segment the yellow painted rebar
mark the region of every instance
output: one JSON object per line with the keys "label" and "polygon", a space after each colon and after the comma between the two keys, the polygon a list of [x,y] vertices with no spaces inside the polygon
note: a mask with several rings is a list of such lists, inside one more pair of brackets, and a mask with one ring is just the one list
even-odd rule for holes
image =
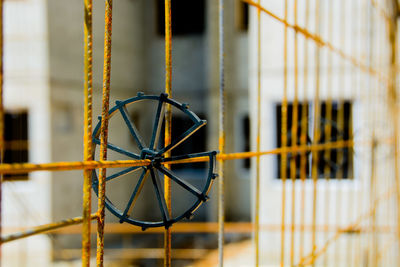
{"label": "yellow painted rebar", "polygon": [[[331,124],[332,118],[332,87],[333,82],[332,75],[332,53],[328,53],[327,64],[327,99],[325,107],[325,115],[327,123],[324,128],[325,142],[331,140],[332,130]],[[333,3],[331,0],[327,6],[329,11],[328,18],[328,36],[327,38],[328,42],[333,42],[333,14],[334,12]],[[325,223],[329,223],[330,217],[330,196],[331,198],[330,190],[326,190],[324,196],[325,194],[325,212],[324,217]],[[330,168],[328,164],[325,164],[324,169],[324,175],[328,188],[331,174]],[[331,160],[331,150],[324,150],[324,161],[328,161]],[[328,253],[324,255],[324,265],[327,266],[329,261]],[[325,233],[324,239],[328,239],[329,233]]]}
{"label": "yellow painted rebar", "polygon": [[[100,135],[100,160],[106,160],[107,158],[108,129],[109,111],[110,83],[111,73],[111,51],[112,29],[112,0],[105,0],[105,22],[104,45],[103,82],[102,112]],[[106,179],[106,168],[99,168],[98,203],[97,246],[97,266],[101,267],[103,266],[104,250],[104,237],[105,201]]]}
{"label": "yellow painted rebar", "polygon": [[[318,144],[320,141],[320,103],[319,99],[320,95],[320,45],[316,42],[315,53],[315,94],[313,103],[314,107],[314,119],[313,140],[313,144]],[[317,206],[317,193],[318,169],[318,165],[319,161],[318,156],[319,156],[317,151],[312,151],[312,170],[311,174],[313,183],[313,193],[312,216],[312,223],[313,227],[311,244],[312,254],[313,256],[316,249],[316,228]],[[315,21],[316,33],[319,34],[320,30],[320,8],[319,1],[316,1],[315,16]],[[313,266],[315,261],[312,261]]]}
{"label": "yellow painted rebar", "polygon": [[[287,121],[288,113],[287,115],[288,103],[287,99],[288,77],[288,39],[288,28],[286,24],[284,26],[284,55],[283,84],[283,99],[281,109],[281,147],[286,149],[287,143]],[[282,184],[282,189],[281,212],[281,239],[280,266],[284,267],[285,253],[285,230],[286,196],[286,179],[287,174],[286,170],[287,166],[287,153],[284,153],[279,156],[281,156],[280,173]],[[284,5],[284,19],[287,20],[288,16],[288,0],[285,0]]]}
{"label": "yellow painted rebar", "polygon": [[[92,83],[93,85],[92,76],[92,38],[92,0],[84,0],[85,9],[84,10],[84,156],[83,154],[84,161],[91,161],[92,159],[92,97]],[[92,170],[86,168],[83,172],[83,203],[82,248],[82,267],[86,267],[90,266],[90,258],[91,238],[90,234],[91,230],[91,176]]]}
{"label": "yellow painted rebar", "polygon": [[[291,139],[291,145],[293,146],[298,143],[298,99],[298,36],[296,30],[294,33],[294,98],[292,106],[292,116]],[[297,155],[293,154],[292,153],[290,163],[290,175],[292,183],[292,191],[291,214],[291,224],[290,247],[290,266],[294,266],[294,254],[295,246],[294,248],[295,232],[295,228],[294,230],[296,211],[295,209],[296,205],[296,190],[297,168],[296,163]],[[297,11],[297,0],[294,0],[294,25],[297,25],[298,16]]]}
{"label": "yellow painted rebar", "polygon": [[370,178],[370,205],[372,208],[371,220],[372,230],[372,234],[370,251],[372,255],[371,254],[372,261],[371,259],[372,265],[373,267],[377,267],[376,263],[377,257],[377,247],[376,222],[376,213],[377,205],[376,196],[377,192],[376,188],[375,159],[377,144],[375,140],[375,135],[373,132],[372,136],[373,142],[372,141],[371,154],[371,164],[370,169],[371,167],[370,173],[371,171]]}
{"label": "yellow painted rebar", "polygon": [[[218,222],[177,222],[171,230],[174,233],[218,233]],[[157,233],[158,234],[164,234],[164,229],[160,228],[150,228],[143,231],[141,227],[133,226],[129,224],[111,223],[105,225],[105,234],[140,234],[144,235]],[[317,226],[317,232],[332,232],[343,231],[343,234],[359,234],[372,232],[372,228],[367,226],[359,226],[351,228],[334,224],[321,224]],[[249,222],[225,222],[225,233],[252,233],[254,230],[254,224]],[[79,234],[82,232],[82,228],[78,226],[71,226],[67,228],[59,228],[51,230],[47,233],[64,234]],[[392,236],[396,234],[397,228],[392,225],[379,225],[376,230],[379,233]],[[267,232],[275,232],[280,230],[281,224],[260,224],[260,229]],[[4,230],[16,232],[27,231],[27,228],[13,227],[8,227]],[[305,230],[311,232],[312,230],[312,225],[307,224],[303,226]],[[300,230],[302,226],[300,224],[296,224],[294,229]],[[92,234],[96,232],[95,227],[91,229]],[[391,197],[395,196],[395,192],[392,193]],[[91,226],[95,226],[94,222]]]}
{"label": "yellow painted rebar", "polygon": [[[362,261],[361,257],[359,255],[361,254],[363,243],[363,235],[359,235],[357,238],[355,248],[354,266],[360,266]],[[359,18],[359,25],[364,25],[362,24],[368,25],[369,18],[366,13],[363,9],[368,3],[363,0],[359,0],[358,3],[360,6],[358,14]],[[366,99],[365,94],[362,94],[362,88],[369,88],[366,86],[368,82],[361,78],[362,72],[358,71],[360,78],[359,82],[358,91],[361,101],[362,99],[363,95]],[[359,57],[362,58],[363,54],[367,54],[366,49],[367,51],[368,38],[370,38],[370,35],[367,36],[367,42],[363,42],[360,37],[359,48],[358,46],[359,52]],[[357,210],[362,210],[364,203],[365,189],[360,193],[357,203]],[[359,179],[362,180],[363,176],[360,176]]]}
{"label": "yellow painted rebar", "polygon": [[88,161],[66,162],[57,162],[36,164],[32,163],[20,163],[4,164],[0,165],[0,174],[6,174],[22,173],[38,171],[57,171],[80,170],[88,169],[109,168],[127,167],[140,166],[146,166],[150,164],[150,160],[119,160],[115,161]]}
{"label": "yellow painted rebar", "polygon": [[[165,0],[165,10],[164,8],[165,16],[165,92],[170,98],[172,94],[172,40],[171,17],[171,0]],[[171,230],[168,226],[165,230],[164,239],[164,267],[171,267]],[[171,105],[166,105],[165,114],[165,130],[164,139],[165,147],[171,143],[171,135],[172,113],[172,109]],[[169,216],[171,216],[171,188],[170,179],[166,176],[164,176],[164,194]],[[170,158],[171,152],[167,151],[165,156]],[[169,168],[169,164],[164,167]]]}
{"label": "yellow painted rebar", "polygon": [[[347,256],[346,262],[347,261],[351,267],[352,266],[354,253],[355,242],[356,242],[355,238],[348,238],[347,246],[345,249]],[[349,204],[347,210],[347,218],[351,219],[355,213],[356,204],[356,199],[354,194],[349,195]],[[351,95],[351,99],[356,98],[357,82],[357,73],[358,69],[352,65],[350,72],[351,72],[351,81],[350,81],[352,88],[355,88],[355,93]],[[356,40],[354,33],[350,31],[348,31],[349,44],[352,55],[357,55],[357,51]],[[357,14],[356,10],[360,7],[357,7],[357,2],[358,1],[354,0],[350,6],[350,12],[355,15],[350,18],[351,25],[355,25],[357,31]],[[347,173],[347,178],[350,179],[350,178],[355,179],[353,169],[350,173],[350,165],[354,162],[351,155],[353,155],[353,151],[349,149],[347,153],[350,155],[349,159],[350,161]],[[349,138],[353,138],[353,109],[350,108],[349,118]]]}
{"label": "yellow painted rebar", "polygon": [[[77,217],[73,218],[67,219],[61,221],[34,227],[31,229],[16,233],[11,234],[4,237],[1,237],[1,244],[24,238],[31,236],[45,233],[61,228],[68,226],[82,223],[85,219],[82,217]],[[97,213],[89,215],[89,221],[94,220],[98,217]]]}
{"label": "yellow painted rebar", "polygon": [[[301,131],[300,142],[301,146],[307,146],[308,128],[308,96],[307,92],[308,88],[308,39],[304,37],[304,59],[303,82],[303,98],[301,120]],[[300,168],[301,190],[301,195],[300,204],[301,208],[300,217],[300,225],[304,225],[305,217],[305,186],[307,174],[306,172],[307,162],[307,156],[304,150],[300,155]],[[299,239],[300,243],[299,248],[299,258],[301,259],[304,254],[305,239],[304,238],[304,229],[303,226],[300,230]],[[307,28],[309,24],[309,13],[310,5],[309,0],[306,0],[305,7],[305,27]]]}
{"label": "yellow painted rebar", "polygon": [[[340,141],[343,137],[340,136],[340,131],[344,131],[345,116],[344,109],[344,101],[343,94],[345,91],[346,82],[345,84],[346,66],[346,61],[341,61],[339,68],[340,68],[338,80],[339,87],[338,89],[339,95],[337,105],[337,112],[338,138]],[[347,30],[346,5],[347,0],[340,0],[341,8],[340,13],[342,18],[339,25],[340,29],[339,30],[341,34],[340,43],[341,48],[345,51],[346,45],[346,41],[347,37],[346,34]],[[335,216],[339,224],[342,219],[343,215],[343,191],[341,186],[336,195],[337,196]],[[344,174],[342,168],[339,168],[336,174],[337,181],[342,181]],[[343,151],[339,150],[337,152],[337,160],[340,164],[344,157]],[[342,251],[345,246],[342,247],[340,244],[336,243],[335,246],[335,253],[336,255]]]}
{"label": "yellow painted rebar", "polygon": [[[22,163],[4,164],[0,165],[0,174],[10,174],[31,172],[40,171],[56,171],[79,170],[87,169],[112,168],[142,166],[146,166],[150,164],[150,160],[118,160],[116,161],[90,161],[68,162],[60,162],[36,164],[30,163]],[[272,155],[290,153],[301,153],[311,151],[318,151],[328,149],[335,149],[354,146],[355,142],[351,139],[346,141],[328,142],[329,143],[310,145],[302,145],[283,148],[282,147],[264,151],[256,152],[246,152],[219,154],[216,156],[217,160],[230,160],[243,159],[267,155]],[[209,160],[209,157],[197,157],[188,159],[169,161],[168,164],[179,164],[186,163],[205,162]],[[367,145],[370,143],[366,141],[357,141],[357,145]]]}
{"label": "yellow painted rebar", "polygon": [[[397,51],[398,45],[398,36],[397,31],[398,27],[397,20],[399,16],[398,12],[396,12],[389,25],[390,57],[390,81],[388,89],[388,93],[393,122],[393,126],[394,130],[393,132],[394,148],[394,163],[395,185],[397,192],[397,225],[397,242],[400,242],[400,170],[398,160],[399,162],[399,130],[398,115],[399,111],[398,106],[397,84],[398,62],[398,55]],[[394,7],[398,8],[397,1]],[[400,249],[400,246],[398,246],[398,253]]]}
{"label": "yellow painted rebar", "polygon": [[[261,13],[260,9],[257,9],[257,127],[256,148],[256,152],[260,154],[261,116]],[[256,170],[255,193],[255,228],[254,232],[255,252],[255,266],[257,267],[259,266],[260,250],[259,238],[260,226],[260,168],[260,157],[259,154],[256,158]],[[260,4],[260,0],[258,0],[258,4]]]}

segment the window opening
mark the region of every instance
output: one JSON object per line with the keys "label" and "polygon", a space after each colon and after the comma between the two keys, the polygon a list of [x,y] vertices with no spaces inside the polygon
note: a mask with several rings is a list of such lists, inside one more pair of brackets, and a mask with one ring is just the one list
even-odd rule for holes
{"label": "window opening", "polygon": [[[320,144],[334,142],[341,140],[347,141],[352,139],[352,105],[350,101],[345,101],[341,103],[337,101],[332,101],[332,112],[329,120],[327,112],[327,102],[323,100],[320,104],[321,116],[319,126],[320,137],[318,143]],[[332,149],[327,151],[321,150],[318,154],[318,178],[324,178],[326,177],[334,179],[339,178],[347,179],[352,177],[353,163],[353,153],[351,148],[345,147],[344,148]],[[307,145],[312,144],[312,140],[313,126],[311,122],[313,119],[312,105],[308,104],[306,106],[299,104],[297,108],[298,116],[297,141],[297,145],[301,144],[301,137],[302,109],[305,108],[307,119],[306,123]],[[282,124],[281,120],[282,116],[282,104],[280,103],[275,106],[276,124],[276,143],[277,147],[281,147]],[[301,161],[301,153],[288,153],[287,158],[286,173],[286,177],[290,178],[290,162],[295,156],[296,168],[296,178],[300,179]],[[293,109],[293,103],[288,103],[287,110],[287,145],[292,146],[291,141],[292,137]],[[312,154],[309,150],[306,154],[306,178],[311,178]],[[276,160],[276,175],[280,180],[281,168],[281,155],[277,155]],[[328,139],[325,129],[330,126],[331,133]],[[339,119],[339,114],[344,117]],[[340,120],[343,118],[342,123]]]}
{"label": "window opening", "polygon": [[239,31],[242,31],[247,32],[249,24],[249,8],[248,4],[240,0],[237,0],[236,22],[237,27]]}
{"label": "window opening", "polygon": [[[25,110],[20,112],[6,112],[4,116],[5,127],[4,138],[5,143],[4,156],[4,163],[24,163],[28,162],[29,147],[28,144],[28,114]],[[4,181],[27,180],[28,178],[28,173],[22,173],[20,174],[5,174],[3,177]]]}
{"label": "window opening", "polygon": [[[248,152],[246,151],[250,151],[250,121],[248,113],[247,115],[244,115],[241,120],[241,124],[242,150],[240,151]],[[243,159],[241,165],[243,168],[247,170],[250,169],[251,165],[251,159],[249,158],[245,158],[247,159]]]}
{"label": "window opening", "polygon": [[[203,34],[205,27],[205,0],[193,0],[189,1],[185,0],[175,0],[171,2],[171,26],[174,36],[180,35]],[[165,4],[164,0],[157,0],[157,33],[160,35],[165,35],[165,13],[164,8]]]}

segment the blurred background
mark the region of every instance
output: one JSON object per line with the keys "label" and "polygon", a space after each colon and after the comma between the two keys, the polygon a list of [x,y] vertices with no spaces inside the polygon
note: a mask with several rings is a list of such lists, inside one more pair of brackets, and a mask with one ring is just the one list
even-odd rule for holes
{"label": "blurred background", "polygon": [[[259,139],[261,152],[287,146],[325,144],[339,141],[352,142],[349,146],[330,147],[306,153],[293,152],[286,155],[273,152],[261,158],[258,165],[255,157],[225,161],[225,266],[254,266],[254,217],[259,215],[261,226],[259,248],[261,266],[309,266],[308,258],[318,266],[399,266],[398,202],[399,198],[397,143],[398,134],[397,65],[397,19],[399,11],[396,0],[379,0],[326,1],[312,0],[262,1],[260,15],[253,1],[227,0],[225,4],[225,107],[226,153],[256,151]],[[84,1],[4,0],[4,51],[5,163],[83,161],[83,31]],[[178,154],[218,150],[219,61],[218,2],[210,0],[172,0],[172,98],[188,105],[207,124],[179,147]],[[110,109],[116,101],[133,97],[139,92],[156,96],[165,91],[165,65],[164,0],[119,0],[114,2],[113,23]],[[82,171],[38,172],[4,176],[2,203],[3,236],[30,227],[82,215]],[[81,266],[81,230],[78,225],[2,245],[2,266]],[[119,223],[118,219],[106,210],[105,266],[163,266],[163,230],[144,231],[133,225]],[[172,233],[172,266],[217,266],[217,210],[218,188],[215,184],[210,193],[211,199],[197,210],[190,226]],[[101,110],[104,30],[104,2],[93,1],[93,119],[96,126]],[[148,139],[154,115],[153,108],[143,104],[130,107],[129,114],[140,132]],[[109,141],[134,151],[136,144],[122,121],[110,120]],[[173,170],[192,184],[202,184],[207,166],[194,164]],[[128,178],[110,185],[110,194],[116,202],[123,203],[131,196],[132,184]],[[158,205],[143,196],[134,211],[135,215],[146,220],[155,219]],[[191,121],[181,114],[173,114],[173,137]],[[173,209],[190,200],[181,193],[172,196]],[[92,237],[92,255],[95,260],[95,233]],[[127,159],[110,153],[109,160]],[[146,197],[153,189],[144,187],[142,194]],[[93,194],[93,211],[97,210],[97,197]],[[258,178],[261,197],[255,197]]]}

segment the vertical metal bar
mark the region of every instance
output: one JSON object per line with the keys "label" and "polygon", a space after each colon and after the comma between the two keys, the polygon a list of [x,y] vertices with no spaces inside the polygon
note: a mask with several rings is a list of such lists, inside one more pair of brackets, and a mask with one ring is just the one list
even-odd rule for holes
{"label": "vertical metal bar", "polygon": [[[351,7],[351,14],[353,14],[351,20],[351,24],[353,28],[349,37],[350,39],[350,46],[352,49],[351,53],[357,58],[357,53],[356,38],[354,34],[357,30],[358,25],[357,24],[358,19],[357,17],[358,13],[356,11],[361,8],[357,4],[357,0],[353,0]],[[348,258],[347,261],[349,264],[349,266],[352,266],[354,254],[354,250],[356,239],[357,237],[349,236],[348,246],[346,249]],[[353,218],[355,213],[356,203],[355,205],[356,199],[356,192],[350,194],[349,199],[349,206],[347,216],[349,221],[353,221]],[[357,100],[357,68],[353,65],[351,72],[352,77],[351,82],[355,92],[353,98]],[[349,123],[350,128],[349,129],[349,133],[351,133],[352,126],[353,122],[351,120]],[[354,174],[354,170],[351,174],[348,170],[348,178],[352,175],[355,180]],[[352,149],[349,148],[349,154],[352,155]],[[352,139],[353,137],[349,135],[349,139]],[[352,119],[352,114],[350,114],[350,119]],[[350,167],[350,161],[349,164]]]}
{"label": "vertical metal bar", "polygon": [[[107,158],[108,126],[108,120],[110,89],[111,63],[111,52],[112,30],[112,0],[105,0],[105,22],[104,45],[104,54],[103,77],[103,85],[102,108],[101,133],[100,154],[100,160],[104,162]],[[101,267],[103,266],[104,248],[104,228],[105,206],[106,172],[106,168],[99,168],[98,209],[97,238],[97,266]]]}
{"label": "vertical metal bar", "polygon": [[377,267],[376,262],[377,257],[376,256],[378,252],[377,253],[378,246],[377,248],[376,218],[377,199],[376,180],[376,174],[375,163],[376,163],[375,159],[377,143],[375,136],[374,129],[373,131],[372,137],[371,158],[371,164],[370,191],[370,205],[372,209],[371,221],[372,225],[372,242],[371,247],[372,257],[371,262],[372,262],[371,266],[376,267]]}
{"label": "vertical metal bar", "polygon": [[[307,116],[308,112],[308,96],[307,92],[308,88],[308,40],[306,37],[304,40],[304,56],[303,89],[303,97],[301,125],[301,135],[300,137],[302,147],[307,144],[308,130],[308,120]],[[301,224],[299,240],[300,238],[299,259],[302,259],[304,254],[304,248],[305,244],[304,233],[305,211],[305,185],[307,173],[307,155],[305,151],[301,152],[300,159],[300,168],[301,190],[301,197],[300,204],[301,208],[300,219],[300,226]],[[310,10],[309,0],[306,0],[305,15],[305,28],[308,28],[309,22],[309,8]]]}
{"label": "vertical metal bar", "polygon": [[[261,63],[261,12],[260,8],[257,8],[257,132],[256,147],[256,151],[258,154],[260,151],[260,146],[261,124]],[[259,153],[256,157],[256,173],[255,196],[255,231],[254,235],[255,249],[255,266],[258,267],[259,265],[259,246],[260,248],[259,239],[259,235],[260,221],[259,217],[260,209],[260,158]],[[260,5],[260,0],[258,0],[256,4]]]}
{"label": "vertical metal bar", "polygon": [[[92,160],[92,140],[91,136],[92,130],[92,0],[84,0],[84,156],[84,161],[88,161]],[[82,237],[82,267],[86,267],[90,266],[90,254],[91,242],[90,238],[91,224],[91,176],[92,170],[88,169],[84,170],[83,193],[83,214]]]}
{"label": "vertical metal bar", "polygon": [[[320,105],[319,100],[320,78],[320,45],[316,42],[315,55],[315,62],[316,66],[315,71],[315,84],[314,107],[314,124],[313,145],[317,145],[319,143],[320,133],[319,124],[320,126]],[[312,150],[312,169],[313,191],[313,198],[312,221],[312,263],[314,267],[314,255],[317,247],[316,244],[316,227],[317,205],[317,195],[318,187],[317,189],[318,173],[318,151]],[[320,35],[320,8],[319,1],[316,1],[315,18],[316,35]]]}
{"label": "vertical metal bar", "polygon": [[[396,11],[395,14],[390,24],[390,28],[389,32],[390,36],[390,46],[391,50],[390,61],[390,80],[388,96],[391,101],[391,105],[394,131],[393,130],[394,148],[394,160],[395,182],[396,189],[397,211],[397,238],[400,243],[400,181],[399,157],[399,132],[398,113],[397,77],[398,69],[397,71],[398,58],[397,50],[398,48],[398,42],[397,29],[398,27],[397,20],[399,16]],[[398,4],[394,4],[394,8],[398,8]],[[400,248],[400,244],[398,246],[398,253]],[[396,254],[400,255],[400,253]]]}
{"label": "vertical metal bar", "polygon": [[[0,164],[4,163],[3,162],[4,150],[4,129],[5,131],[4,122],[4,114],[3,91],[3,38],[3,0],[0,0]],[[1,207],[2,205],[2,192],[3,174],[0,174],[0,235],[1,237],[2,229],[2,215],[1,217],[2,211]],[[1,250],[1,242],[0,244],[0,266],[1,264],[2,255]]]}
{"label": "vertical metal bar", "polygon": [[[326,122],[327,122],[324,126],[325,142],[330,142],[331,140],[332,128],[330,123],[332,119],[332,86],[333,82],[332,75],[332,64],[333,58],[332,53],[333,52],[329,51],[327,62],[327,98],[325,112]],[[331,169],[328,164],[324,164],[324,173],[326,184],[327,182],[325,193],[325,224],[328,225],[330,224],[330,196],[331,198],[330,189],[330,184],[329,184],[331,173]],[[328,10],[328,42],[333,43],[333,23],[334,1],[329,1]],[[323,152],[325,161],[329,161],[331,157],[331,149],[328,149]],[[328,267],[329,259],[329,254],[325,252],[324,259],[324,265]],[[328,240],[329,234],[328,230],[325,233],[325,239]]]}
{"label": "vertical metal bar", "polygon": [[[224,114],[225,110],[224,87],[224,0],[219,0],[219,66],[220,78],[219,93],[220,91],[219,100],[219,152],[224,155],[225,152],[225,135]],[[218,199],[218,250],[219,266],[223,267],[224,237],[225,208],[224,205],[224,160],[220,159],[218,163],[219,167],[218,172],[219,176]]]}
{"label": "vertical metal bar", "polygon": [[[339,81],[339,87],[338,91],[339,93],[337,107],[338,107],[337,116],[337,123],[339,132],[344,129],[345,120],[344,115],[344,99],[343,94],[345,90],[346,61],[342,60],[340,64]],[[341,36],[340,43],[341,49],[344,51],[346,47],[346,28],[348,27],[347,23],[346,10],[346,3],[349,1],[343,0],[340,1],[341,7],[340,16],[341,14],[340,29]],[[336,195],[336,208],[335,215],[337,224],[341,225],[341,220],[343,217],[343,191],[342,186],[339,185],[339,188]],[[338,240],[335,244],[335,254],[342,253],[345,246],[341,246]],[[340,183],[344,175],[342,168],[339,168],[336,174],[337,181]],[[337,149],[337,162],[341,162],[344,157],[342,149]],[[338,141],[343,141],[339,133],[338,135]]]}
{"label": "vertical metal bar", "polygon": [[[368,0],[367,9],[367,18],[369,29],[368,38],[368,62],[369,66],[373,66],[374,62],[374,49],[375,45],[374,42],[375,32],[373,28],[375,23],[375,18],[373,12],[373,5]],[[375,173],[374,166],[375,149],[374,145],[375,139],[375,132],[373,127],[372,130],[371,140],[370,171],[370,184],[367,184],[369,191],[366,195],[366,205],[369,204],[369,209],[372,210],[371,201],[372,197],[371,190],[371,182],[373,178],[373,173]],[[368,83],[370,91],[369,93],[368,104],[372,106],[374,94],[374,89],[372,85],[373,81],[371,75],[368,78]],[[370,253],[369,249],[371,248],[372,234],[370,231],[367,236],[366,245],[365,244],[367,254],[366,258],[370,263],[371,261]],[[367,115],[373,118],[374,111],[371,109]],[[369,217],[369,228],[372,224]],[[374,124],[375,123],[372,118],[371,120]],[[367,200],[371,200],[368,203]]]}
{"label": "vertical metal bar", "polygon": [[[283,99],[281,111],[281,117],[282,115],[281,123],[281,145],[284,149],[282,154],[281,152],[281,167],[280,174],[282,182],[282,204],[281,227],[281,245],[280,266],[283,267],[284,265],[285,249],[285,217],[286,195],[286,181],[287,175],[286,171],[287,163],[287,153],[286,149],[287,143],[287,116],[288,118],[287,110],[288,106],[287,97],[287,84],[288,74],[287,76],[288,68],[288,58],[287,54],[288,42],[288,28],[286,23],[284,26],[284,78]],[[288,17],[288,0],[285,0],[284,5],[284,20],[287,21]]]}
{"label": "vertical metal bar", "polygon": [[[291,142],[291,146],[293,147],[297,145],[298,140],[298,35],[296,30],[294,33],[294,99],[292,107],[292,113]],[[290,266],[294,266],[294,251],[295,223],[296,191],[296,180],[297,168],[296,163],[297,153],[291,153],[290,168],[290,175],[292,183],[291,223],[290,251]],[[298,18],[297,9],[297,0],[294,0],[294,25],[297,26],[297,16]]]}
{"label": "vertical metal bar", "polygon": [[[172,93],[172,40],[171,17],[171,0],[165,0],[165,67],[166,74],[165,79],[165,92],[170,98]],[[171,231],[169,227],[165,229],[164,238],[164,266],[169,267],[171,266]],[[171,143],[171,135],[172,109],[171,105],[166,105],[165,112],[165,135],[164,139],[165,147]],[[164,192],[165,200],[167,207],[169,215],[171,216],[171,186],[169,177],[164,176]],[[168,151],[165,153],[165,157],[170,157],[172,152]],[[168,169],[170,168],[169,164],[164,166]]]}
{"label": "vertical metal bar", "polygon": [[[359,38],[359,57],[363,59],[363,55],[368,55],[368,49],[370,41],[370,37],[369,30],[371,23],[369,15],[368,1],[358,0],[358,3],[360,6],[358,14],[359,16],[359,25],[365,25],[366,31],[365,40],[362,40],[362,38]],[[354,266],[361,266],[363,259],[362,255],[363,251],[364,239],[365,234],[361,234],[357,236],[357,240],[355,248],[355,255]],[[358,89],[360,97],[361,102],[368,102],[367,98],[368,96],[363,90],[365,87],[368,91],[370,90],[369,81],[360,77]],[[357,206],[357,210],[359,211],[363,210],[365,204],[365,200],[366,190],[362,190],[359,194]],[[362,188],[365,188],[364,181],[367,178],[360,175],[358,178],[360,182]],[[368,57],[366,57],[363,64],[368,65]],[[363,75],[362,74],[359,69],[359,74]],[[362,31],[362,29],[359,30]]]}

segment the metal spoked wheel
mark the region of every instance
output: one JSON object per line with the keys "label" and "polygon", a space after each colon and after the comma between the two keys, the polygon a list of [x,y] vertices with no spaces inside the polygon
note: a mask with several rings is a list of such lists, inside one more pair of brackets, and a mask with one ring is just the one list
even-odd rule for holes
{"label": "metal spoked wheel", "polygon": [[[137,175],[132,183],[130,197],[122,204],[117,205],[106,193],[105,204],[108,210],[117,217],[121,223],[125,222],[139,226],[144,230],[151,227],[169,227],[174,223],[184,218],[190,219],[197,208],[208,199],[208,194],[211,188],[213,180],[217,176],[214,171],[216,151],[202,152],[165,157],[167,152],[172,151],[184,141],[189,142],[190,137],[197,131],[206,124],[206,120],[201,120],[196,114],[189,110],[187,105],[179,103],[164,94],[157,96],[138,93],[138,96],[122,101],[116,101],[116,105],[109,110],[109,119],[110,123],[119,113],[136,146],[135,151],[123,148],[110,142],[107,144],[107,149],[115,154],[132,159],[146,159],[152,161],[148,166],[130,167],[106,176],[106,184],[115,179],[123,179],[128,175]],[[164,146],[161,139],[165,109],[167,105],[190,120],[191,126],[182,133],[168,145]],[[174,161],[184,162],[201,157],[201,161],[205,161],[207,166],[202,171],[203,176],[201,185],[195,185],[183,178],[172,170],[167,169],[164,165]],[[151,193],[153,198],[158,208],[161,220],[149,221],[135,218],[135,214],[132,210],[143,191],[143,187],[147,180],[152,180],[146,184],[153,188]],[[169,216],[165,199],[162,183],[162,179],[170,179],[174,185],[191,196],[191,202],[177,214]],[[139,132],[127,108],[145,102],[155,110],[154,119],[151,129],[150,140],[146,141]],[[96,147],[100,145],[101,116],[93,134],[93,156],[95,159]],[[98,173],[95,169],[92,176],[93,188],[98,195]],[[118,129],[109,128],[109,132],[116,131]]]}

